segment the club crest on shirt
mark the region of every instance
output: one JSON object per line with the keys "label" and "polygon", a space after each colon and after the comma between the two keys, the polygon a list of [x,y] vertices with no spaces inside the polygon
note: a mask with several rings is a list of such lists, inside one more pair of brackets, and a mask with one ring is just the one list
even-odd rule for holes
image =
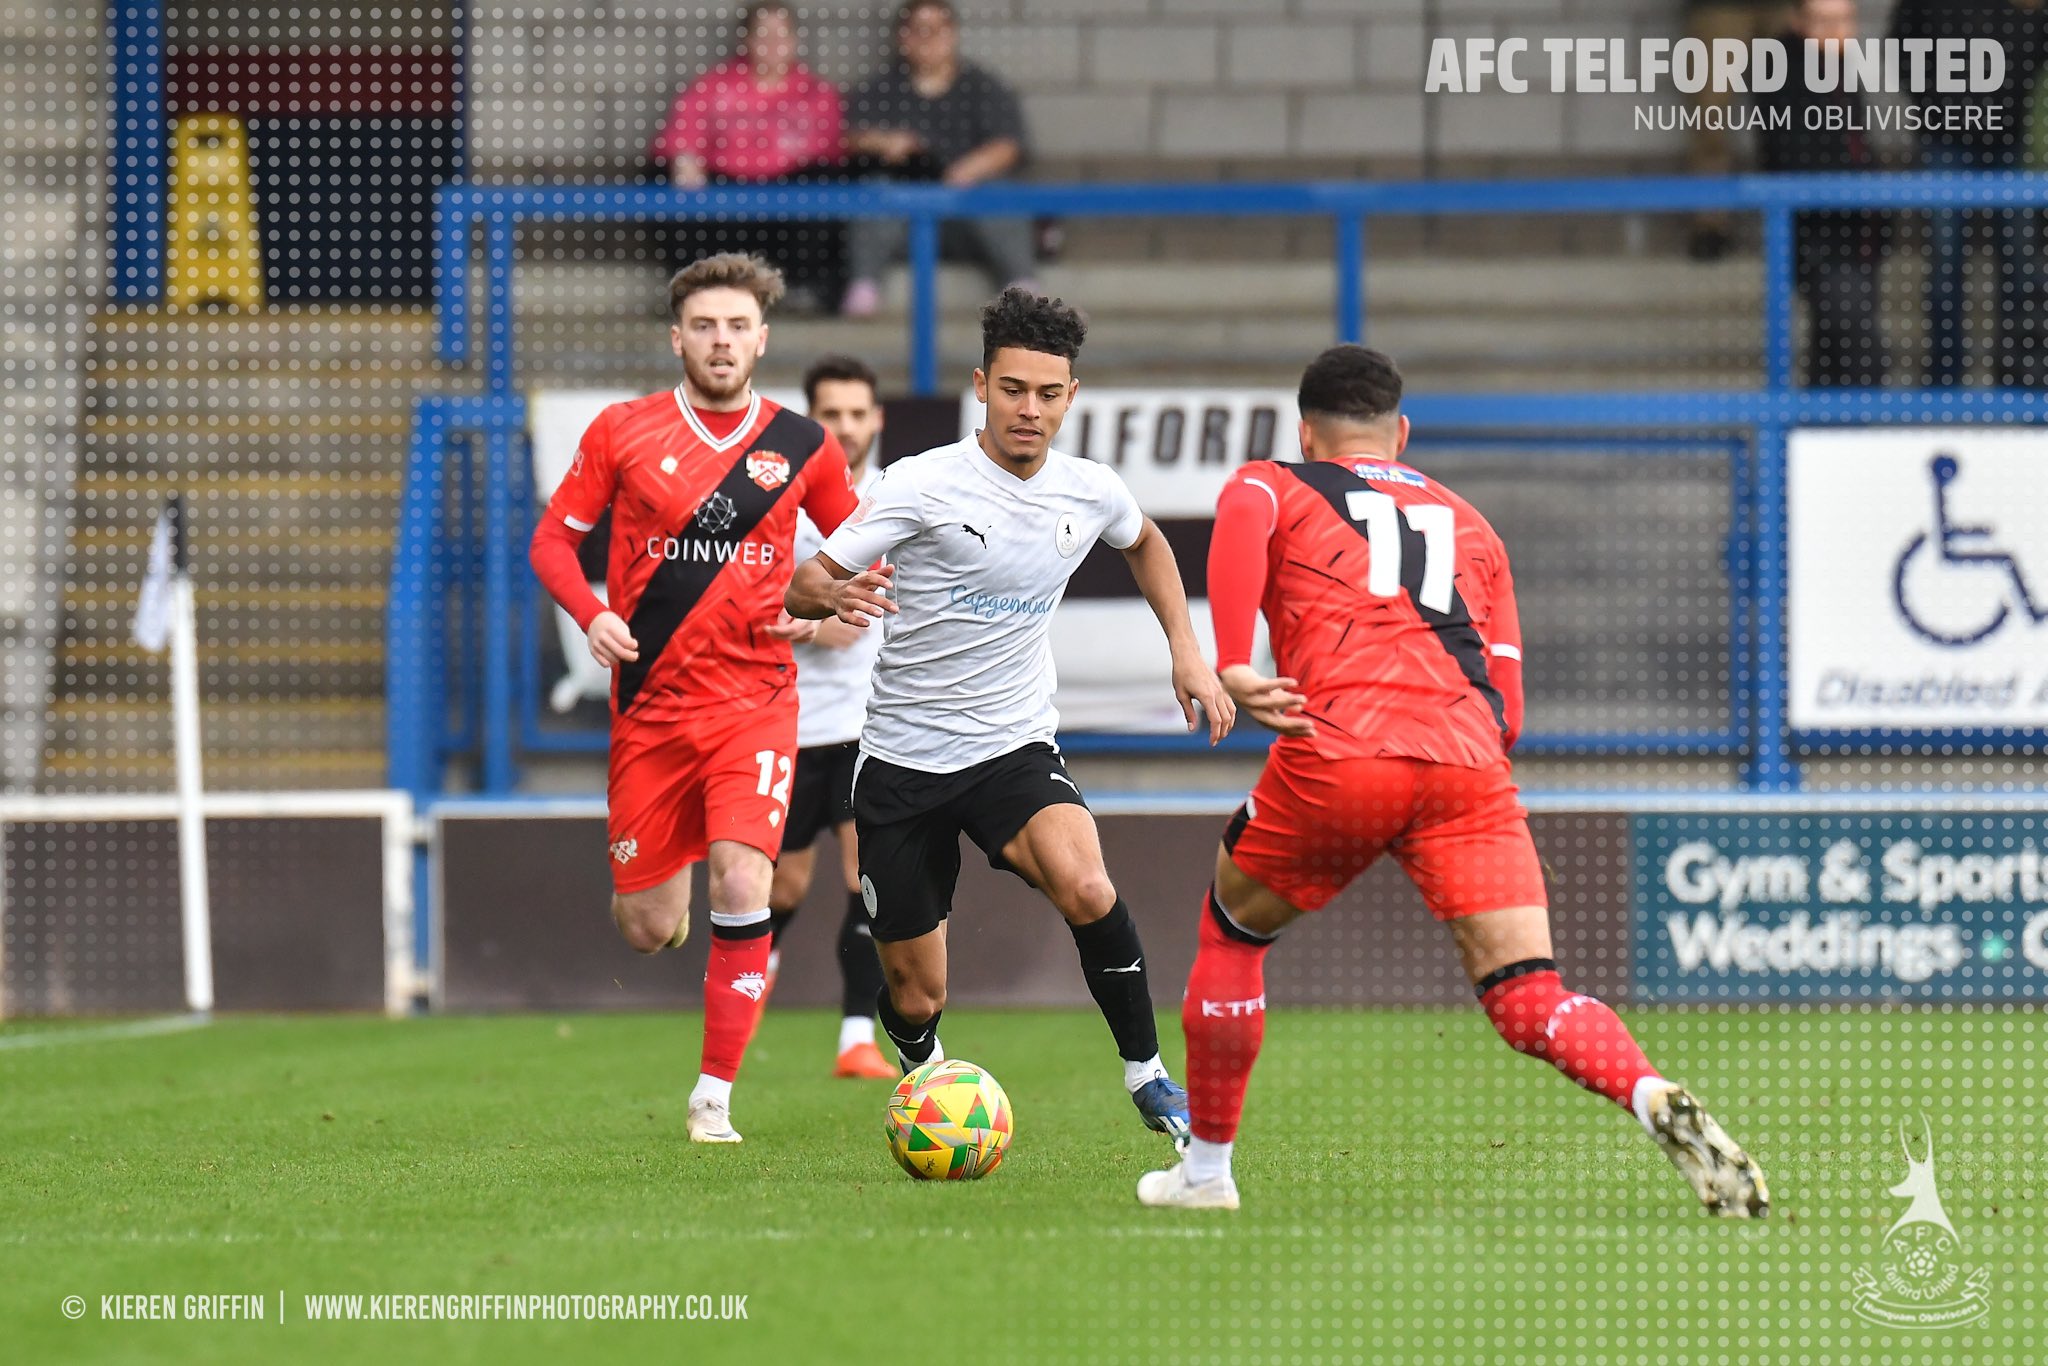
{"label": "club crest on shirt", "polygon": [[737,509],[731,498],[721,492],[714,491],[697,506],[694,516],[695,524],[707,534],[716,535],[723,533],[732,525],[737,515]]}
{"label": "club crest on shirt", "polygon": [[1055,544],[1059,554],[1063,557],[1070,557],[1075,554],[1080,544],[1081,536],[1078,520],[1072,513],[1060,515],[1055,530]]}
{"label": "club crest on shirt", "polygon": [[774,451],[760,450],[747,453],[745,460],[746,471],[750,479],[765,490],[772,490],[786,483],[790,475],[790,462],[788,457]]}

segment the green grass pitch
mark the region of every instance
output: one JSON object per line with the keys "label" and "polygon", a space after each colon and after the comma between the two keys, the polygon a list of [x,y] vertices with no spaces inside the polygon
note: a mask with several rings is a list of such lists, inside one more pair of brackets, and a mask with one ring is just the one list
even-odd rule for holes
{"label": "green grass pitch", "polygon": [[[962,1009],[948,1015],[945,1042],[1004,1081],[1019,1119],[1005,1165],[982,1183],[913,1184],[890,1161],[881,1130],[886,1086],[824,1076],[834,1023],[822,1012],[770,1011],[736,1098],[741,1148],[695,1148],[683,1139],[683,1100],[695,1070],[697,1020],[686,1016],[228,1019],[194,1032],[0,1050],[0,1359],[12,1362],[746,1362],[1755,1362],[2033,1361],[2048,1329],[2048,1093],[2040,1083],[2048,1018],[2036,1010],[1624,1011],[1654,1059],[1693,1087],[1767,1169],[1777,1206],[1760,1226],[1710,1219],[1630,1118],[1500,1044],[1477,1012],[1275,1010],[1239,1148],[1240,1214],[1149,1211],[1134,1203],[1134,1179],[1170,1155],[1123,1098],[1107,1035],[1093,1014]],[[1896,1128],[1925,1114],[1934,1130],[1939,1187],[1967,1266],[1989,1272],[1990,1317],[1978,1326],[1922,1335],[1872,1326],[1853,1314],[1854,1279],[1906,1203],[1886,1192],[1907,1174]],[[744,1322],[312,1323],[305,1295],[462,1292],[746,1295]],[[103,1322],[103,1294],[264,1294],[266,1322]],[[87,1303],[75,1322],[59,1306],[73,1294]],[[1175,1058],[1178,1021],[1161,1016]]]}

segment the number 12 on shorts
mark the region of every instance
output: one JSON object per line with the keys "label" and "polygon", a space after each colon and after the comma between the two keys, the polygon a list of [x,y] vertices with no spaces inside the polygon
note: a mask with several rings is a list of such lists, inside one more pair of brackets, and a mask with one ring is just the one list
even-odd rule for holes
{"label": "number 12 on shorts", "polygon": [[1417,598],[1421,606],[1437,612],[1450,611],[1455,565],[1455,540],[1454,509],[1442,504],[1411,504],[1402,509],[1391,495],[1375,491],[1354,490],[1346,494],[1346,512],[1352,520],[1364,524],[1371,550],[1366,589],[1376,597],[1394,597],[1401,591],[1403,550],[1398,519],[1402,514],[1423,540],[1423,571]]}
{"label": "number 12 on shorts", "polygon": [[765,748],[754,756],[761,769],[758,794],[770,797],[786,811],[792,777],[792,761],[790,757]]}

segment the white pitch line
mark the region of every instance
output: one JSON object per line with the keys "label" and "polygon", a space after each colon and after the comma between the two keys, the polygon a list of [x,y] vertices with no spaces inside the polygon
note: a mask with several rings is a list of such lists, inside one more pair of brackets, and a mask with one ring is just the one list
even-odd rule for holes
{"label": "white pitch line", "polygon": [[0,1036],[0,1051],[45,1047],[172,1034],[200,1028],[211,1022],[207,1015],[192,1014],[157,1018],[76,1029],[59,1028],[9,1036]]}

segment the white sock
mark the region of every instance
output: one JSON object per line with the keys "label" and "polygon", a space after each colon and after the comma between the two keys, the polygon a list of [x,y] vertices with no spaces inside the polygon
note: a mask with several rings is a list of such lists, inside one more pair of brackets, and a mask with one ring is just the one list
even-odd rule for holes
{"label": "white sock", "polygon": [[733,1082],[701,1073],[690,1095],[690,1102],[693,1106],[699,1100],[708,1099],[730,1107]]}
{"label": "white sock", "polygon": [[1189,1181],[1200,1183],[1230,1178],[1233,1142],[1215,1143],[1192,1137],[1182,1156],[1182,1163]]}
{"label": "white sock", "polygon": [[838,1051],[841,1055],[851,1048],[864,1044],[872,1045],[875,1041],[875,1022],[872,1016],[847,1016],[842,1019],[839,1033]]}
{"label": "white sock", "polygon": [[1668,1080],[1654,1075],[1646,1075],[1638,1080],[1633,1089],[1631,1099],[1631,1108],[1646,1133],[1655,1138],[1655,1128],[1650,1110],[1651,1102],[1665,1090],[1673,1085]]}
{"label": "white sock", "polygon": [[1128,1092],[1134,1093],[1148,1082],[1168,1075],[1159,1056],[1155,1054],[1150,1059],[1138,1062],[1124,1060],[1124,1082]]}

